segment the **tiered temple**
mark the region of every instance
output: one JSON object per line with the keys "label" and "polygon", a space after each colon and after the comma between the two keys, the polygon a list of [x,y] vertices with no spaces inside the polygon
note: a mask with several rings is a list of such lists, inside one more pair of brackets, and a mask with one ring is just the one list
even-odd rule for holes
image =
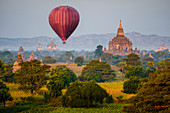
{"label": "tiered temple", "polygon": [[127,55],[131,53],[134,53],[138,55],[140,54],[140,50],[139,49],[138,51],[136,47],[135,50],[133,50],[132,41],[131,41],[126,37],[125,37],[123,28],[122,27],[121,20],[120,23],[119,28],[118,28],[116,37],[114,37],[110,42],[109,40],[109,45],[108,49],[109,48],[107,51],[105,46],[104,48],[104,53],[110,53],[114,55]]}
{"label": "tiered temple", "polygon": [[21,56],[20,49],[19,49],[17,58],[15,63],[14,64],[13,69],[13,73],[17,71],[19,69],[20,69],[19,63],[22,63],[23,61]]}
{"label": "tiered temple", "polygon": [[161,48],[157,48],[159,49],[154,51],[158,52],[159,51],[163,51],[167,50],[168,52],[169,49],[165,47],[165,45],[163,41],[162,44]]}
{"label": "tiered temple", "polygon": [[57,50],[57,46],[53,41],[53,39],[51,39],[51,41],[47,46],[47,50]]}

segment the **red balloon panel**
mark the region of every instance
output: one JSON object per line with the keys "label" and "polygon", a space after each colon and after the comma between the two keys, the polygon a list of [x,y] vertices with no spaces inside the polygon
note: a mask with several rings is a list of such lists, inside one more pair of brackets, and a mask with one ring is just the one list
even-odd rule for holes
{"label": "red balloon panel", "polygon": [[61,7],[57,7],[50,12],[49,17],[49,23],[52,28],[59,37],[64,41],[66,41],[70,35],[71,35],[78,25],[79,21],[79,14],[76,9],[73,8],[69,6],[59,6]]}

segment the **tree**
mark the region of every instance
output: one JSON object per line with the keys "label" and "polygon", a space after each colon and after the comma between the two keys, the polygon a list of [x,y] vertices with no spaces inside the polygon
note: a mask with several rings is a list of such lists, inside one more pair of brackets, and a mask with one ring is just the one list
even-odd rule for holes
{"label": "tree", "polygon": [[23,62],[19,64],[21,67],[19,72],[15,74],[17,81],[21,86],[18,88],[24,91],[31,91],[31,94],[33,94],[33,92],[39,89],[44,85],[46,84],[46,73],[47,75],[50,71],[50,67],[52,66],[45,65],[41,65],[41,62],[38,60],[34,59],[34,60]]}
{"label": "tree", "polygon": [[105,61],[109,63],[112,63],[113,59],[113,55],[109,53],[103,53],[101,56],[102,61]]}
{"label": "tree", "polygon": [[51,64],[56,63],[56,59],[54,59],[50,56],[46,56],[43,60],[43,62],[42,60],[43,64]]}
{"label": "tree", "polygon": [[141,78],[145,77],[145,70],[141,67],[143,66],[128,66],[127,69],[127,73],[126,71],[125,77],[130,78],[130,76],[136,76],[137,78]]}
{"label": "tree", "polygon": [[137,55],[133,53],[132,53],[128,55],[127,54],[127,58],[122,59],[126,62],[127,66],[132,65],[132,66],[136,66],[141,65],[141,61],[139,61],[140,59],[141,58]]}
{"label": "tree", "polygon": [[72,53],[70,52],[72,51],[66,51],[64,54],[63,53],[59,59],[59,61],[64,62],[73,62],[74,57]]}
{"label": "tree", "polygon": [[157,68],[163,70],[165,67],[165,62],[159,62],[157,67],[159,67]]}
{"label": "tree", "polygon": [[75,81],[77,78],[77,77],[73,71],[68,68],[64,65],[59,65],[57,66],[56,66],[54,70],[53,68],[50,74],[50,78],[49,82],[47,86],[48,90],[49,90],[52,97],[57,97],[61,95],[62,94],[61,90],[66,86],[69,86],[70,83]]}
{"label": "tree", "polygon": [[120,61],[119,66],[121,66],[122,74],[122,81],[124,81],[124,75],[123,77],[124,68],[126,67],[126,63],[122,62],[121,63]]}
{"label": "tree", "polygon": [[152,62],[147,62],[147,65],[149,65],[150,71],[154,65],[154,63]]}
{"label": "tree", "polygon": [[137,93],[137,90],[140,83],[139,79],[137,77],[131,76],[130,78],[123,83],[123,91],[124,93],[133,94]]}
{"label": "tree", "polygon": [[9,100],[10,102],[12,99],[12,98],[9,92],[9,88],[6,86],[7,85],[2,83],[4,82],[0,81],[0,102],[4,104],[5,107],[5,101]]}
{"label": "tree", "polygon": [[106,62],[99,62],[99,60],[91,60],[90,62],[86,64],[86,65],[83,69],[81,74],[81,78],[83,78],[83,79],[88,81],[93,80],[97,81],[98,82],[110,81],[114,80],[115,74],[113,70],[111,69],[110,65]]}
{"label": "tree", "polygon": [[107,94],[105,90],[93,81],[86,82],[82,83],[77,81],[73,83],[68,87],[66,94],[62,97],[62,102],[63,106],[68,107],[91,107],[93,106],[93,102],[103,103],[103,99],[106,97],[110,98],[111,101],[113,99],[111,99],[112,97]]}
{"label": "tree", "polygon": [[124,107],[124,111],[133,113],[137,112],[136,113],[140,112],[147,113],[158,113],[156,112],[163,113],[168,113],[170,110],[169,111],[170,95],[170,90],[169,92],[170,86],[169,82],[170,80],[170,75],[169,77],[170,71],[170,66],[166,66],[165,69],[161,70],[157,70],[155,73],[151,74],[150,75],[148,78],[148,82],[144,82],[138,92],[136,96],[132,97],[129,101],[129,105]]}
{"label": "tree", "polygon": [[12,82],[13,81],[12,78],[13,80],[13,76],[14,74],[12,72],[12,65],[8,65],[3,63],[1,59],[0,60],[0,79],[2,79],[2,81],[8,82]]}
{"label": "tree", "polygon": [[74,59],[74,63],[78,64],[78,66],[79,66],[83,65],[84,61],[83,57],[77,57]]}
{"label": "tree", "polygon": [[142,65],[146,67],[147,67],[147,63],[150,62],[154,62],[154,59],[152,58],[149,57],[142,59]]}
{"label": "tree", "polygon": [[96,58],[102,57],[101,56],[103,52],[102,50],[103,48],[103,46],[102,45],[98,45],[96,50],[94,51],[95,57]]}

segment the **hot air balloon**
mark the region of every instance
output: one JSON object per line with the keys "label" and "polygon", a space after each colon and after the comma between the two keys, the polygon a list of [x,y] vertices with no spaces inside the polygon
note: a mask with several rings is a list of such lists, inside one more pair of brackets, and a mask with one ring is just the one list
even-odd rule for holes
{"label": "hot air balloon", "polygon": [[49,15],[49,23],[51,27],[54,31],[61,39],[63,42],[63,44],[66,44],[66,42],[65,42],[74,31],[78,25],[79,23],[79,14],[77,10],[72,7],[68,6],[59,6],[61,7],[57,7],[52,10]]}

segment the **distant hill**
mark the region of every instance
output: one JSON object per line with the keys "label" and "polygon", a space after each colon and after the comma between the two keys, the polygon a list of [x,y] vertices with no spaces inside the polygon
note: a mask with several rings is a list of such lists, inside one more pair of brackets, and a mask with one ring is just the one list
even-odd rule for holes
{"label": "distant hill", "polygon": [[[77,36],[73,36],[69,38],[66,45],[62,45],[62,41],[58,38],[54,38],[53,40],[61,50],[95,50],[97,45],[101,45],[106,46],[107,50],[108,48],[108,44],[111,39],[115,37],[116,34],[112,33],[107,33],[109,34],[93,34]],[[125,36],[131,40],[133,44],[133,48],[136,47],[141,50],[148,50],[152,49],[153,50],[157,49],[161,47],[162,41],[164,41],[166,47],[170,48],[170,37],[161,36],[155,35],[146,35],[135,32],[131,32],[129,33],[125,33]],[[51,38],[46,36],[38,36],[40,37],[26,38],[0,38],[0,50],[6,49],[13,50],[18,50],[19,46],[22,45],[25,50],[36,50],[36,48],[37,48],[39,41],[44,50],[49,42],[50,42]]]}

